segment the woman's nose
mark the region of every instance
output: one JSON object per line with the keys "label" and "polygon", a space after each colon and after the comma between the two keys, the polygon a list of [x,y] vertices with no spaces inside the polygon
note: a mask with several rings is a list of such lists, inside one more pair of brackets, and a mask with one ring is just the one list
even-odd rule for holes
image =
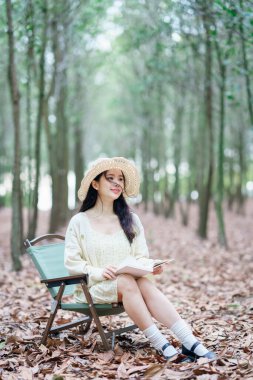
{"label": "woman's nose", "polygon": [[122,188],[121,182],[120,184],[119,182],[121,181],[114,180],[112,181],[110,181],[113,185],[114,186],[117,188]]}

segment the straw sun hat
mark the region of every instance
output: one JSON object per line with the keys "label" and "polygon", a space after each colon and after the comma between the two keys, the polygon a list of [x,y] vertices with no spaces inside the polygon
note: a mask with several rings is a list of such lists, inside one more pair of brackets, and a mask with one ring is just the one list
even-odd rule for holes
{"label": "straw sun hat", "polygon": [[91,163],[82,180],[80,187],[78,191],[78,197],[81,202],[86,198],[88,190],[92,181],[96,176],[105,171],[112,169],[118,169],[122,171],[124,175],[125,179],[125,184],[124,195],[129,196],[127,197],[137,196],[139,192],[140,181],[140,177],[136,167],[132,162],[125,158],[121,157],[115,157],[111,158],[101,158],[96,160]]}

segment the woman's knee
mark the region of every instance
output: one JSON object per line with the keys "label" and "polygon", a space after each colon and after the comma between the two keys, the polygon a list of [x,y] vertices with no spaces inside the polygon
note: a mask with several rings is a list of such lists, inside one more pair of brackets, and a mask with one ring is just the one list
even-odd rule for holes
{"label": "woman's knee", "polygon": [[133,276],[126,274],[121,274],[123,275],[119,275],[117,281],[118,292],[122,294],[123,293],[136,291],[136,290],[138,287],[136,281]]}
{"label": "woman's knee", "polygon": [[153,290],[155,290],[157,289],[154,283],[147,278],[143,277],[140,277],[142,278],[137,279],[137,284],[142,294],[147,293]]}

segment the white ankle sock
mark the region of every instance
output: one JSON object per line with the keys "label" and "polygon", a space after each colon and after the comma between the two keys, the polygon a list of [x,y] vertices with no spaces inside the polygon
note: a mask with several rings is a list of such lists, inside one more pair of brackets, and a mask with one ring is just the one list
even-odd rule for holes
{"label": "white ankle sock", "polygon": [[[155,324],[153,324],[148,328],[143,331],[145,335],[150,341],[153,347],[158,350],[161,350],[164,345],[169,342],[159,330]],[[170,345],[163,351],[163,355],[169,357],[173,356],[179,353],[177,351],[172,345]]]}
{"label": "white ankle sock", "polygon": [[[183,320],[181,319],[174,323],[170,329],[187,349],[190,350],[194,343],[199,340],[192,334],[192,333],[191,329],[187,323]],[[200,344],[194,349],[194,353],[200,356],[206,355],[205,354],[209,351],[201,344]]]}

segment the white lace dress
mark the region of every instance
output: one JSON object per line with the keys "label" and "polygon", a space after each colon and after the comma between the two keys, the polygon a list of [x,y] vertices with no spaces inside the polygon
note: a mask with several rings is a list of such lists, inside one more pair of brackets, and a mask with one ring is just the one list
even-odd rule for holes
{"label": "white lace dress", "polygon": [[[85,212],[80,212],[71,219],[66,233],[65,244],[65,265],[70,275],[75,275],[84,273],[88,273],[89,277],[89,281],[88,285],[94,303],[110,303],[117,302],[117,280],[105,280],[102,274],[104,267],[111,265],[117,266],[122,260],[129,256],[133,256],[144,263],[148,263],[153,260],[148,258],[149,254],[144,233],[143,227],[137,215],[133,213],[133,218],[137,235],[134,239],[131,246],[122,229],[113,234],[107,234],[99,232],[93,229]],[[75,288],[75,298],[77,302],[87,302],[80,285]]]}

